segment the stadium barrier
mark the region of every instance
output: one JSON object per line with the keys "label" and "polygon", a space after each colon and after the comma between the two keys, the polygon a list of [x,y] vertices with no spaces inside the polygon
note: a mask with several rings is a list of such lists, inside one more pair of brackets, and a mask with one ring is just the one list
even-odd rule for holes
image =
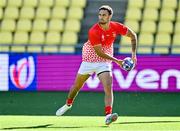
{"label": "stadium barrier", "polygon": [[[73,82],[81,62],[81,55],[74,55],[52,54],[50,55],[44,54],[12,53],[8,54],[4,53],[5,54],[0,54],[0,91],[68,91],[70,87]],[[129,72],[122,71],[116,64],[113,64],[113,87],[114,91],[143,92],[180,92],[180,63],[177,61],[180,61],[180,56],[163,56],[151,55],[145,56],[141,55],[143,56],[138,56],[138,66],[133,70]],[[87,81],[82,91],[103,91],[103,88],[98,79],[96,75],[92,75]],[[120,55],[115,57],[117,57],[122,59],[127,56]]]}
{"label": "stadium barrier", "polygon": [[[56,110],[65,103],[68,91],[75,77],[77,71],[81,62],[81,55],[44,54],[8,53],[0,53],[0,115],[55,115]],[[180,89],[179,83],[180,79],[180,69],[179,56],[168,56],[146,55],[138,56],[138,65],[132,72],[125,72],[116,65],[113,65],[113,77],[114,81],[113,85],[114,93],[114,106],[113,110],[122,116],[180,116],[180,106],[179,101],[180,97],[179,93]],[[94,74],[87,82],[82,90],[76,99],[72,109],[64,115],[91,115],[95,116],[104,115],[104,93],[101,85]],[[121,59],[127,56],[127,55],[116,56]]]}

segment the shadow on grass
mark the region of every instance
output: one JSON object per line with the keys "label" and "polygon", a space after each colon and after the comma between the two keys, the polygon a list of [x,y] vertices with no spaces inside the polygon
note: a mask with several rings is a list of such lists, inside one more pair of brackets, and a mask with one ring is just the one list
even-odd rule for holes
{"label": "shadow on grass", "polygon": [[[69,129],[73,128],[71,129],[76,128],[87,128],[87,126],[69,126],[55,127],[50,127],[54,124],[47,124],[45,125],[40,125],[34,126],[20,127],[15,127],[1,128],[0,130],[7,130],[20,129],[31,129],[44,128],[50,128],[48,129],[53,128],[51,129],[56,128],[69,128]],[[99,126],[98,127],[106,128],[109,126]]]}
{"label": "shadow on grass", "polygon": [[148,124],[152,123],[150,124],[155,123],[180,123],[180,121],[141,121],[137,122],[125,122],[113,123],[116,124],[147,124],[150,123]]}
{"label": "shadow on grass", "polygon": [[35,126],[21,127],[15,127],[1,128],[0,130],[3,129],[4,130],[17,129],[27,129],[40,128],[48,128],[46,127],[50,126],[54,124],[48,124],[44,125],[39,125]]}

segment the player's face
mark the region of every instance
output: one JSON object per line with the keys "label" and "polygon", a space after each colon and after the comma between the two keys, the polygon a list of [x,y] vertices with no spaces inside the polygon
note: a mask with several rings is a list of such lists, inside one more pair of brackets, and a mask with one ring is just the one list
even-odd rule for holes
{"label": "player's face", "polygon": [[98,15],[99,19],[99,23],[102,24],[106,24],[110,21],[111,17],[111,14],[110,16],[107,10],[100,10],[99,13],[99,17]]}

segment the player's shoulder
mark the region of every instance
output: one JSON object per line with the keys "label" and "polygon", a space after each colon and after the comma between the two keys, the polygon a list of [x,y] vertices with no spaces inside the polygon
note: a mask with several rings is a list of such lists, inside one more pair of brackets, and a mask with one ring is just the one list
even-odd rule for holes
{"label": "player's shoulder", "polygon": [[97,23],[93,25],[89,30],[90,33],[96,33],[100,30],[99,29],[98,23]]}
{"label": "player's shoulder", "polygon": [[123,26],[124,26],[124,24],[119,22],[113,21],[110,22],[110,23],[112,27]]}

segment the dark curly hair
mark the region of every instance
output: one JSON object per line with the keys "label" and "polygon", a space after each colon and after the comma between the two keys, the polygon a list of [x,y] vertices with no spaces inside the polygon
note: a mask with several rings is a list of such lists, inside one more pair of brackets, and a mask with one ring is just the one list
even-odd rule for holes
{"label": "dark curly hair", "polygon": [[103,5],[99,8],[99,12],[101,10],[107,10],[109,14],[109,15],[113,15],[113,11],[111,7],[108,5]]}

